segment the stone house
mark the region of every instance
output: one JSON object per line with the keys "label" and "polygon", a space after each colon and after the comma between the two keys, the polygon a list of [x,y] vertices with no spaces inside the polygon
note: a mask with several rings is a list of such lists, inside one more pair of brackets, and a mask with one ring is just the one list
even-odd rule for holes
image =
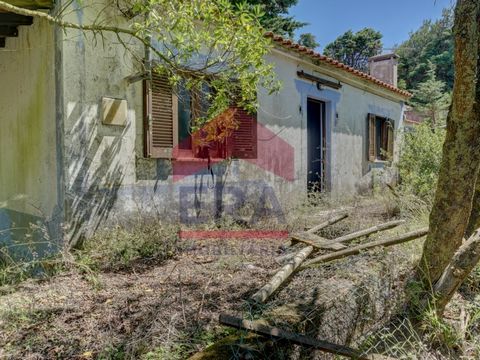
{"label": "stone house", "polygon": [[[209,156],[199,156],[194,144],[185,130],[192,112],[192,100],[181,102],[160,77],[148,74],[138,77],[139,65],[117,41],[96,42],[92,37],[73,30],[64,31],[41,19],[5,13],[0,13],[0,134],[0,243],[9,243],[23,237],[32,224],[41,224],[52,241],[79,239],[106,223],[141,213],[155,213],[164,216],[176,216],[200,197],[217,202],[227,195],[228,186],[256,194],[267,186],[279,200],[286,195],[316,191],[344,194],[357,193],[368,181],[373,169],[388,166],[398,151],[396,136],[402,125],[404,107],[411,94],[396,88],[396,60],[388,56],[372,60],[372,74],[365,74],[274,34],[268,33],[275,46],[266,59],[274,64],[276,73],[283,86],[279,93],[270,96],[262,89],[258,89],[259,108],[255,116],[236,110],[240,126],[234,133],[229,151]],[[13,4],[55,12],[55,6],[48,0],[10,0]],[[75,9],[68,20],[86,23],[94,16],[96,6]],[[126,23],[118,14],[111,14],[119,24]]]}

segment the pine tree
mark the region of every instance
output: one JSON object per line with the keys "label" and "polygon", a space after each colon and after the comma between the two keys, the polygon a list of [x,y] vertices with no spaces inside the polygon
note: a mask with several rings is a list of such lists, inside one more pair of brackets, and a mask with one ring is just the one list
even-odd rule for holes
{"label": "pine tree", "polygon": [[415,108],[426,116],[431,123],[432,127],[439,125],[443,125],[446,118],[446,111],[449,105],[451,96],[446,90],[446,83],[437,79],[436,72],[436,65],[430,61],[428,63],[428,68],[425,81],[420,83],[413,92],[414,96],[412,100],[412,104]]}

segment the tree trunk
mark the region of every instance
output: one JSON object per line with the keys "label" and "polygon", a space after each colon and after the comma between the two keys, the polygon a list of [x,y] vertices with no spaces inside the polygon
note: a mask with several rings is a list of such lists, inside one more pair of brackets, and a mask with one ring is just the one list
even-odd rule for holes
{"label": "tree trunk", "polygon": [[456,5],[454,30],[455,38],[455,80],[452,101],[447,120],[447,134],[443,149],[443,156],[433,208],[430,217],[430,231],[424,246],[421,264],[420,276],[426,283],[435,283],[440,277],[443,271],[449,263],[457,249],[461,246],[472,208],[472,201],[480,160],[480,129],[479,106],[476,102],[476,98],[480,99],[477,81],[478,70],[479,30],[480,1],[476,0],[459,0]]}
{"label": "tree trunk", "polygon": [[476,229],[480,228],[480,180],[477,176],[477,179],[474,196],[472,205],[472,209],[467,228],[466,232],[465,237],[470,237]]}

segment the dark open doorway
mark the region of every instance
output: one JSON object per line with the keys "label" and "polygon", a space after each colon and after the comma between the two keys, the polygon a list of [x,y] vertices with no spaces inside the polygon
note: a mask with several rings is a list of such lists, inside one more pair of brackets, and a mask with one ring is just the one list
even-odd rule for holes
{"label": "dark open doorway", "polygon": [[307,146],[308,150],[307,171],[307,187],[309,192],[314,191],[325,191],[326,143],[326,138],[325,103],[317,100],[309,99],[307,101]]}

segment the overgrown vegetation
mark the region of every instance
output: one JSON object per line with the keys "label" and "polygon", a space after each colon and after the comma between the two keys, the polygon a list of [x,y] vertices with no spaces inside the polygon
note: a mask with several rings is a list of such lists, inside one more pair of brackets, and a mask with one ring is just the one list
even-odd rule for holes
{"label": "overgrown vegetation", "polygon": [[48,277],[57,273],[62,270],[63,265],[57,244],[52,241],[46,228],[45,225],[31,224],[27,227],[16,227],[12,229],[6,229],[1,231],[1,235],[5,235],[0,243],[0,286],[16,284],[25,280],[33,276],[42,277]]}
{"label": "overgrown vegetation", "polygon": [[179,227],[175,225],[171,225],[161,224],[155,221],[144,221],[133,224],[131,227],[127,227],[118,225],[112,228],[103,229],[87,240],[83,243],[83,248],[75,253],[77,260],[95,270],[112,271],[128,269],[135,265],[158,264],[167,259],[171,258],[180,250],[181,246],[178,236]]}
{"label": "overgrown vegetation", "polygon": [[440,165],[442,157],[442,148],[445,137],[445,130],[441,128],[432,128],[428,122],[415,127],[412,131],[403,134],[403,142],[401,150],[400,160],[398,165],[401,182],[400,186],[400,190],[404,195],[413,194],[423,200],[431,203],[436,187]]}

